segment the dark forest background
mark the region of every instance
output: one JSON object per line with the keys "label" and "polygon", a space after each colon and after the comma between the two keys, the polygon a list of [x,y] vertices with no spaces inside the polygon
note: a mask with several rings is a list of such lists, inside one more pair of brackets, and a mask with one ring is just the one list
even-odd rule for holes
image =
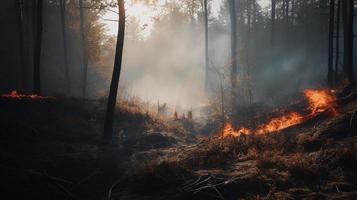
{"label": "dark forest background", "polygon": [[[203,92],[205,79],[207,80],[211,98],[219,103],[220,82],[222,82],[224,95],[230,95],[232,84],[230,77],[232,70],[232,65],[236,65],[237,83],[240,102],[252,103],[262,101],[272,104],[278,104],[280,100],[284,101],[296,92],[314,86],[326,85],[328,78],[328,65],[333,67],[334,79],[342,78],[344,62],[343,1],[315,0],[272,0],[268,7],[264,8],[255,0],[222,1],[218,15],[212,16],[212,1],[208,1],[208,49],[209,63],[205,67],[204,54],[204,17],[203,0],[186,0],[184,1],[168,1],[163,5],[165,12],[157,19],[150,36],[143,36],[142,27],[134,17],[127,16],[127,23],[121,85],[127,92],[146,100],[156,102],[160,93],[170,94],[171,87],[193,88],[191,92],[180,94],[185,107],[189,107],[188,103],[194,99],[205,99],[207,94]],[[102,15],[110,10],[116,10],[115,1],[43,0],[43,28],[41,58],[41,88],[43,94],[55,94],[91,98],[107,96],[113,63],[116,37],[107,32]],[[0,93],[6,93],[15,90],[32,93],[34,89],[33,84],[34,55],[37,20],[37,0],[2,0],[0,7],[2,29],[0,50],[1,54]],[[236,29],[236,57],[233,61],[231,54],[232,28]],[[156,1],[141,1],[151,7],[159,6]],[[82,41],[81,19],[80,14],[81,9],[83,16],[84,45]],[[145,88],[152,88],[152,94],[144,95]],[[89,62],[87,76],[84,68],[85,62]],[[332,13],[333,32],[329,31]],[[232,12],[233,12],[236,26],[232,27]],[[64,14],[65,27],[62,26],[61,14]],[[161,91],[158,85],[170,85]],[[66,43],[63,42],[63,27],[66,35]],[[128,5],[136,1],[126,1]],[[62,1],[66,9],[63,13]],[[329,37],[333,45],[329,47]],[[355,64],[356,57],[354,52],[353,59]],[[230,5],[234,1],[234,10]],[[190,76],[189,82],[184,78]],[[330,65],[329,57],[333,59]],[[148,75],[150,81],[145,81]],[[80,10],[80,1],[83,5]],[[169,103],[174,104],[176,99]],[[207,67],[208,73],[204,74]],[[67,62],[65,56],[67,50]]]}

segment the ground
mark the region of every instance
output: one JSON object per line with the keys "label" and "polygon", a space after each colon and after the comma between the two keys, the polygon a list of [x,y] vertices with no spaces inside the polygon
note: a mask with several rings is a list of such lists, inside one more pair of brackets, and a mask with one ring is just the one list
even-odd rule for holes
{"label": "ground", "polygon": [[0,99],[0,117],[1,121],[0,150],[1,186],[3,199],[165,199],[357,199],[357,118],[355,114],[357,110],[357,90],[339,91],[338,100],[340,116],[332,117],[323,114],[302,124],[279,132],[261,136],[247,136],[222,138],[215,136],[198,139],[190,134],[191,130],[180,123],[164,122],[148,115],[123,109],[117,110],[114,140],[110,142],[102,140],[104,101],[83,101],[76,99],[63,98],[39,100],[26,100]]}

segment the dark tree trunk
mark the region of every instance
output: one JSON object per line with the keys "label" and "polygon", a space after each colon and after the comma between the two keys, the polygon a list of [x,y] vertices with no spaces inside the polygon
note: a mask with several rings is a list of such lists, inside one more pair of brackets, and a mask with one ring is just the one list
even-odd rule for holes
{"label": "dark tree trunk", "polygon": [[276,0],[271,0],[271,42],[272,46],[274,45],[275,35],[275,21],[276,15],[275,17],[276,13]]}
{"label": "dark tree trunk", "polygon": [[67,43],[66,24],[66,1],[64,0],[60,0],[60,5],[61,21],[61,25],[63,44],[64,63],[65,78],[66,84],[65,82],[66,88],[67,95],[68,94],[70,94],[70,86],[69,67],[68,60]]}
{"label": "dark tree trunk", "polygon": [[252,11],[251,7],[252,9],[252,4],[251,0],[247,0],[247,26],[248,24],[247,34],[248,43],[249,45],[249,40],[251,29],[251,25],[252,17],[251,15]]}
{"label": "dark tree trunk", "polygon": [[42,0],[38,0],[37,2],[36,31],[35,47],[34,52],[34,72],[33,76],[34,88],[34,93],[37,94],[41,95],[41,77],[40,72],[41,58],[42,38],[42,29],[43,25],[42,23],[43,13],[42,7],[43,9],[43,4]]}
{"label": "dark tree trunk", "polygon": [[236,89],[237,63],[237,26],[236,11],[236,7],[235,0],[230,0],[230,6],[229,4],[230,10],[231,32],[231,80],[233,95],[232,93],[233,98],[233,102],[232,100],[233,106],[234,106],[236,99]]}
{"label": "dark tree trunk", "polygon": [[328,73],[327,77],[329,86],[332,86],[333,78],[333,48],[334,30],[334,20],[335,0],[330,0],[330,4],[329,19],[329,30],[328,49]]}
{"label": "dark tree trunk", "polygon": [[208,91],[209,85],[208,75],[209,73],[209,63],[208,40],[208,13],[207,4],[207,0],[204,0],[204,17],[205,35],[205,82],[206,92]]}
{"label": "dark tree trunk", "polygon": [[80,12],[80,24],[82,40],[82,53],[83,71],[83,78],[82,95],[83,99],[84,99],[86,95],[87,79],[88,62],[87,41],[86,32],[84,24],[84,17],[83,4],[83,0],[79,0]]}
{"label": "dark tree trunk", "polygon": [[231,76],[232,88],[234,89],[236,86],[237,67],[237,24],[236,7],[235,0],[230,0],[230,4],[229,6],[230,10],[231,28],[231,61],[232,65],[231,70]]}
{"label": "dark tree trunk", "polygon": [[119,83],[121,68],[124,42],[125,26],[125,11],[124,0],[118,0],[119,14],[119,23],[117,39],[116,50],[114,66],[112,77],[109,94],[106,115],[104,129],[104,138],[109,140],[112,138],[113,132],[113,121],[116,102],[117,96],[117,92]]}
{"label": "dark tree trunk", "polygon": [[337,84],[338,80],[338,76],[339,60],[340,48],[339,50],[340,43],[339,45],[340,37],[340,24],[341,6],[341,0],[338,0],[336,22],[336,41],[335,48],[336,56],[335,61],[334,78],[335,85]]}
{"label": "dark tree trunk", "polygon": [[291,10],[290,21],[291,25],[294,25],[295,23],[295,0],[292,0]]}
{"label": "dark tree trunk", "polygon": [[289,21],[290,17],[289,16],[290,2],[289,0],[286,0],[285,7],[285,16],[286,26],[290,25],[289,24]]}
{"label": "dark tree trunk", "polygon": [[19,33],[19,49],[20,53],[19,57],[20,57],[21,68],[20,75],[20,79],[18,84],[18,88],[22,88],[21,89],[23,92],[25,89],[26,66],[25,65],[25,47],[24,36],[24,32],[23,5],[23,0],[18,0],[14,2],[16,3],[17,16]]}
{"label": "dark tree trunk", "polygon": [[344,70],[346,77],[351,85],[354,83],[353,64],[353,5],[354,1],[352,0],[343,0],[343,14],[344,44]]}
{"label": "dark tree trunk", "polygon": [[252,12],[252,27],[254,30],[254,28],[256,24],[257,19],[256,10],[256,0],[252,0],[252,7],[253,5]]}

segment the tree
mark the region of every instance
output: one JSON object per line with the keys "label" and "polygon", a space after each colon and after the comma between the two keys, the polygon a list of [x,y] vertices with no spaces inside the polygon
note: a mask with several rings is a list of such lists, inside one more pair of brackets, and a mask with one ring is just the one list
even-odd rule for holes
{"label": "tree", "polygon": [[271,0],[271,42],[272,46],[273,46],[275,38],[275,21],[276,15],[275,17],[276,13],[276,0]]}
{"label": "tree", "polygon": [[340,30],[340,22],[341,2],[342,1],[338,0],[337,6],[337,10],[336,27],[336,40],[335,49],[336,54],[335,63],[334,76],[334,80],[335,84],[337,83],[338,79],[338,74],[339,56],[340,52],[339,52]]}
{"label": "tree", "polygon": [[63,44],[64,62],[64,66],[66,82],[66,92],[69,93],[70,93],[70,82],[69,71],[68,58],[67,47],[67,43],[66,24],[66,1],[64,0],[60,0],[60,7],[61,21],[61,25]]}
{"label": "tree", "polygon": [[234,107],[236,99],[236,88],[237,64],[237,26],[236,11],[236,7],[235,0],[231,0],[229,1],[230,3],[229,7],[230,9],[230,13],[231,37],[231,80],[233,95],[233,100],[232,102]]}
{"label": "tree", "polygon": [[79,0],[80,18],[80,25],[82,41],[82,53],[83,71],[83,81],[82,92],[82,96],[84,99],[86,94],[87,80],[88,60],[87,43],[87,39],[84,24],[84,10],[83,12],[84,7],[83,4],[83,0]]}
{"label": "tree", "polygon": [[113,128],[114,114],[117,96],[117,92],[119,83],[121,69],[123,49],[124,44],[125,24],[125,11],[124,0],[118,0],[119,16],[119,24],[117,38],[116,50],[115,57],[114,66],[110,88],[108,100],[105,120],[104,131],[104,138],[107,139],[111,139],[113,134]]}
{"label": "tree", "polygon": [[204,0],[204,6],[203,4],[204,10],[204,18],[205,36],[205,81],[206,93],[208,90],[208,81],[209,63],[208,45],[208,13],[207,4],[207,0]]}
{"label": "tree", "polygon": [[342,1],[343,13],[343,19],[344,39],[344,70],[346,77],[348,80],[349,84],[353,84],[354,83],[353,62],[353,13],[354,1],[352,0],[344,0]]}
{"label": "tree", "polygon": [[[334,20],[335,0],[330,0],[330,4],[329,19],[329,30],[328,49],[328,83],[331,87],[332,86],[333,76],[333,47],[334,29]],[[338,41],[338,38],[337,39]]]}
{"label": "tree", "polygon": [[21,87],[22,90],[25,90],[25,67],[26,69],[25,62],[25,50],[24,33],[23,14],[23,0],[16,0],[15,2],[16,4],[17,16],[19,32],[19,46],[20,54],[21,72],[21,77],[19,83],[19,88]]}
{"label": "tree", "polygon": [[42,38],[42,33],[43,23],[42,25],[43,12],[42,8],[43,6],[43,2],[42,0],[38,0],[37,3],[37,10],[36,21],[37,26],[35,39],[34,56],[34,68],[33,79],[34,89],[34,93],[40,95],[41,93],[41,79],[40,72],[41,58]]}

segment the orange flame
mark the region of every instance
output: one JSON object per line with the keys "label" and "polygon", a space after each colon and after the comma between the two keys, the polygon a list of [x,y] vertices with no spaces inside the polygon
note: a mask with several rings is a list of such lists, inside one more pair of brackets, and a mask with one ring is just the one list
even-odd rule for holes
{"label": "orange flame", "polygon": [[331,91],[326,89],[320,90],[308,90],[304,91],[305,96],[309,103],[309,110],[312,112],[309,114],[304,116],[296,112],[292,112],[287,114],[280,117],[275,118],[271,119],[268,123],[261,125],[255,130],[253,131],[249,129],[244,127],[240,129],[236,131],[231,123],[226,124],[223,130],[222,136],[223,138],[228,137],[238,137],[242,135],[242,134],[249,135],[251,134],[262,135],[283,130],[292,126],[297,125],[326,111],[328,111],[334,116],[338,115],[337,108],[336,98]]}
{"label": "orange flame", "polygon": [[244,127],[238,130],[234,130],[233,125],[231,123],[227,123],[223,129],[223,135],[221,136],[226,137],[232,136],[234,137],[238,137],[244,134],[247,135],[252,134],[252,131],[250,129],[246,128],[244,128]]}
{"label": "orange flame", "polygon": [[310,105],[309,108],[311,111],[311,115],[315,116],[323,112],[328,111],[334,116],[338,115],[337,108],[336,99],[335,97],[330,90],[324,89],[322,90],[305,90],[304,92],[305,96],[308,100]]}
{"label": "orange flame", "polygon": [[8,94],[1,95],[1,97],[9,99],[22,100],[51,100],[56,99],[53,97],[48,97],[40,96],[36,94],[29,95],[21,94],[20,94],[16,91],[14,90],[12,91]]}
{"label": "orange flame", "polygon": [[280,131],[287,128],[301,123],[304,121],[304,117],[298,113],[294,112],[292,112],[288,114],[281,117],[275,118],[273,118],[270,122],[259,127],[257,131],[256,129],[256,134],[260,135],[268,133]]}

